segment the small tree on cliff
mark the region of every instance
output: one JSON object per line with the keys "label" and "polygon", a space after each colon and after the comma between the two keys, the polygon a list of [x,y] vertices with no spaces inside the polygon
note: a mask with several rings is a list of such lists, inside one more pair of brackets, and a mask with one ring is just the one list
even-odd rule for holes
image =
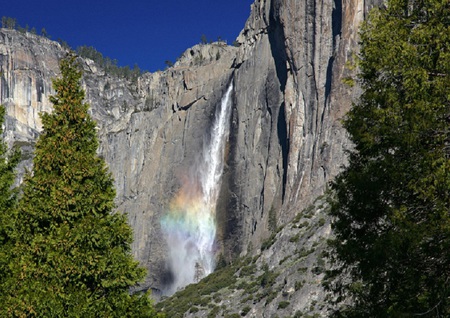
{"label": "small tree on cliff", "polygon": [[[9,152],[6,144],[0,139],[0,293],[2,293],[2,284],[7,275],[7,257],[11,242],[9,233],[12,225],[13,215],[13,211],[17,202],[17,191],[12,188],[15,178],[14,170],[16,167],[20,157],[20,152],[16,150]],[[5,112],[5,108],[0,105],[0,136],[2,136],[3,132],[2,126],[4,121]]]}
{"label": "small tree on cliff", "polygon": [[332,287],[343,296],[352,296],[352,304],[336,314],[343,317],[450,317],[450,59],[450,2],[446,0],[420,1],[390,0],[385,8],[372,11],[361,33],[360,77],[364,93],[350,111],[344,124],[356,148],[350,153],[349,164],[332,185],[336,195],[332,206],[333,226],[336,237],[334,243],[338,279]]}
{"label": "small tree on cliff", "polygon": [[16,19],[14,18],[3,16],[1,20],[2,24],[2,27],[5,28],[11,29],[15,29],[16,25]]}
{"label": "small tree on cliff", "polygon": [[80,85],[81,73],[77,70],[75,56],[69,56],[60,63],[62,77],[54,80],[52,85],[57,94],[50,99],[54,106],[53,114],[42,114],[43,132],[36,144],[33,173],[24,180],[23,195],[19,203],[14,236],[15,246],[11,252],[14,258],[10,264],[11,276],[7,281],[0,297],[0,317],[151,317],[155,315],[147,295],[129,295],[129,288],[144,278],[144,272],[130,254],[131,230],[122,214],[113,213],[115,192],[112,177],[107,171],[104,161],[96,155],[98,144],[94,122],[88,113],[88,104],[83,102],[85,94]]}

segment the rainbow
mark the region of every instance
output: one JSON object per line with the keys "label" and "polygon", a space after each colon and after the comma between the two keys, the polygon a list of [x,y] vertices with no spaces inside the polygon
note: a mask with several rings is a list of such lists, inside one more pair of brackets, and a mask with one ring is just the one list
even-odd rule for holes
{"label": "rainbow", "polygon": [[233,87],[231,83],[222,99],[220,107],[216,107],[216,117],[211,132],[211,139],[205,146],[198,165],[193,167],[188,177],[183,178],[180,189],[171,201],[166,214],[161,219],[161,227],[169,248],[169,263],[174,279],[173,283],[166,289],[165,294],[171,294],[180,288],[197,281],[214,271],[214,251],[216,232],[216,217],[215,212],[217,197],[220,186],[220,179],[223,169],[223,161],[225,141],[228,137],[228,130],[230,115],[230,98]]}

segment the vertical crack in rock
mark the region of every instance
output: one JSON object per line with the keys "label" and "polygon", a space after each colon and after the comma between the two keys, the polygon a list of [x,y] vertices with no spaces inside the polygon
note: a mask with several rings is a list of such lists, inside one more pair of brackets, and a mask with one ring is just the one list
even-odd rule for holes
{"label": "vertical crack in rock", "polygon": [[285,111],[285,103],[283,102],[279,109],[277,124],[277,131],[279,143],[281,147],[282,153],[282,166],[283,170],[282,183],[282,200],[284,203],[285,191],[286,193],[287,171],[288,165],[289,143],[288,131],[287,129]]}
{"label": "vertical crack in rock", "polygon": [[[280,84],[280,90],[283,95],[285,92],[288,75],[286,48],[286,40],[283,27],[277,19],[278,11],[275,2],[272,2],[270,9],[270,26],[268,34],[271,52],[275,63],[276,74]],[[281,148],[282,162],[282,200],[283,202],[286,190],[289,144],[287,124],[285,113],[285,104],[284,100],[278,108],[277,125],[277,132],[279,144]],[[268,105],[268,109],[270,109],[270,105]]]}
{"label": "vertical crack in rock", "polygon": [[[332,50],[336,53],[338,42],[342,33],[342,0],[334,0],[333,4],[334,2],[332,13],[332,40],[333,45]],[[325,89],[325,101],[327,101],[329,96],[331,92],[332,81],[333,69],[333,64],[335,60],[334,53],[333,56],[329,59],[327,67]]]}
{"label": "vertical crack in rock", "polygon": [[337,37],[341,35],[342,31],[342,0],[334,0],[334,4],[332,12],[332,24],[333,44],[334,49],[336,46]]}
{"label": "vertical crack in rock", "polygon": [[[91,60],[80,60],[84,73],[83,84],[86,89],[86,97],[99,128],[100,153],[105,158],[116,181],[118,211],[126,211],[134,234],[132,246],[133,254],[150,273],[140,288],[157,290],[172,283],[175,279],[169,269],[164,266],[168,251],[159,222],[171,197],[178,188],[177,177],[193,165],[196,154],[200,152],[203,133],[209,128],[213,105],[219,100],[231,76],[235,82],[230,138],[227,147],[227,159],[217,206],[219,248],[228,262],[245,251],[255,251],[270,234],[267,221],[270,209],[276,210],[278,226],[285,223],[323,191],[326,181],[337,173],[346,159],[343,150],[350,144],[338,121],[348,109],[357,91],[341,85],[341,79],[349,74],[344,65],[358,46],[358,26],[369,9],[376,5],[382,5],[382,0],[347,1],[339,0],[256,0],[252,6],[252,13],[238,39],[239,48],[215,43],[195,46],[187,50],[173,68],[160,72],[142,74],[135,83],[108,74]],[[14,30],[0,29],[0,100],[7,108],[5,131],[8,144],[20,143],[29,160],[22,167],[31,165],[33,143],[39,132],[39,112],[52,110],[48,98],[51,91],[51,79],[58,74],[58,60],[66,53],[58,43],[30,34],[22,34]],[[29,84],[25,85],[27,76],[32,78],[31,103],[29,107]],[[176,105],[191,106],[183,112]]]}

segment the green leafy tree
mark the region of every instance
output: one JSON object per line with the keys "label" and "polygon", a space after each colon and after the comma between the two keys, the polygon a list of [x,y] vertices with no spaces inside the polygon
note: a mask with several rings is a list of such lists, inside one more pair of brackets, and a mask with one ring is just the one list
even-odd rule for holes
{"label": "green leafy tree", "polygon": [[330,286],[339,296],[351,298],[349,305],[340,309],[335,315],[345,317],[450,317],[450,311],[450,2],[445,0],[410,1],[403,0],[389,0],[385,8],[372,10],[361,31],[360,76],[363,92],[358,102],[354,104],[344,123],[355,148],[350,152],[348,165],[332,184],[335,195],[332,204],[333,227],[336,237],[332,244],[335,250],[334,264],[336,270],[329,274],[337,275]]}
{"label": "green leafy tree", "polygon": [[55,110],[50,114],[42,114],[43,132],[37,141],[33,163],[33,174],[26,176],[15,222],[14,246],[10,254],[14,256],[9,266],[11,273],[0,296],[0,317],[156,317],[147,294],[139,295],[129,293],[130,287],[136,285],[146,273],[130,255],[131,230],[123,214],[113,213],[115,192],[112,179],[103,160],[96,155],[98,144],[94,122],[88,112],[88,105],[82,101],[86,95],[80,85],[81,74],[77,69],[75,56],[70,56],[60,62],[61,77],[52,82],[56,94],[50,98]]}
{"label": "green leafy tree", "polygon": [[[20,153],[18,150],[8,151],[7,145],[2,141],[0,141],[0,294],[2,284],[7,275],[7,257],[9,253],[11,242],[9,233],[12,225],[13,217],[13,210],[15,209],[17,201],[17,191],[13,187],[15,176],[14,171],[20,158]],[[3,133],[2,125],[4,121],[5,111],[4,107],[0,105],[0,137]]]}

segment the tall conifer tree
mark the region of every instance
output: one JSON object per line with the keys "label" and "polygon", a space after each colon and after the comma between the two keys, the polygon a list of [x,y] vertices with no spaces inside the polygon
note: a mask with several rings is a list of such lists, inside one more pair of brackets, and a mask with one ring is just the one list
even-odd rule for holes
{"label": "tall conifer tree", "polygon": [[77,68],[75,56],[69,56],[60,63],[61,77],[52,81],[56,94],[50,99],[54,106],[52,114],[42,114],[43,131],[36,144],[33,171],[25,180],[16,218],[15,245],[12,251],[14,258],[10,265],[12,274],[6,285],[5,294],[1,295],[0,317],[155,317],[148,295],[130,295],[129,288],[139,282],[146,273],[130,255],[131,230],[124,216],[118,213],[113,213],[115,192],[112,178],[103,160],[97,156],[98,142],[94,122],[88,112],[88,104],[83,102],[85,94],[80,85],[81,73]]}
{"label": "tall conifer tree", "polygon": [[333,243],[335,250],[335,265],[340,278],[332,286],[335,291],[352,296],[352,305],[342,309],[336,316],[349,317],[450,317],[450,2],[446,0],[389,0],[385,9],[373,9],[361,32],[360,75],[363,94],[350,111],[344,124],[355,146],[349,157],[349,164],[332,185],[336,195],[332,206],[333,226],[336,237]]}
{"label": "tall conifer tree", "polygon": [[[6,267],[11,243],[10,234],[15,207],[17,202],[17,190],[12,188],[15,178],[15,174],[14,170],[16,167],[21,154],[17,149],[9,152],[6,144],[0,139],[0,294],[2,291],[2,284],[5,278],[8,276]],[[0,105],[0,136],[2,136],[3,132],[2,126],[4,121],[5,112],[5,108]]]}

